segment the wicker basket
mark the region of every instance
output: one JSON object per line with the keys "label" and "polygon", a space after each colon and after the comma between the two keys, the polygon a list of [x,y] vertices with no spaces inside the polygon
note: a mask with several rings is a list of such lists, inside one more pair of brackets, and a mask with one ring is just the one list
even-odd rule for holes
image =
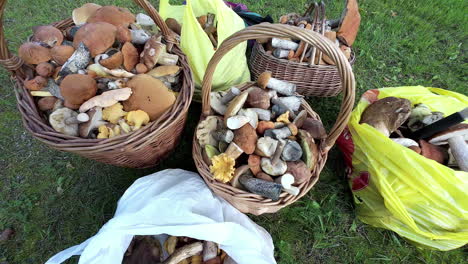
{"label": "wicker basket", "polygon": [[[266,53],[264,46],[256,42],[255,42],[249,62],[249,66],[253,79],[256,79],[263,71],[271,71],[274,78],[288,81],[297,85],[297,92],[305,96],[311,96],[328,97],[338,95],[342,89],[342,86],[339,73],[336,66],[328,65],[310,65],[304,62],[300,63],[284,59],[280,59]],[[349,61],[352,66],[356,58],[353,51]]]}
{"label": "wicker basket", "polygon": [[[176,43],[174,34],[167,26],[154,8],[145,0],[135,0],[153,19],[161,30],[168,47],[175,54],[179,55],[182,71],[180,79],[183,83],[181,91],[176,101],[170,110],[169,110],[158,119],[141,129],[132,133],[122,135],[109,139],[86,139],[62,134],[55,131],[49,124],[46,117],[37,110],[34,100],[30,94],[23,86],[23,82],[29,77],[34,76],[30,65],[26,65],[20,58],[9,52],[4,35],[2,18],[0,22],[0,62],[11,74],[15,82],[14,87],[18,108],[22,116],[24,126],[34,137],[52,148],[62,151],[71,152],[101,162],[122,167],[141,168],[151,167],[167,156],[177,145],[186,121],[187,113],[193,94],[194,88],[192,76],[186,57]],[[72,19],[67,19],[51,25],[63,30],[73,25]],[[0,16],[4,11],[7,0],[0,0]]]}
{"label": "wicker basket", "polygon": [[[273,213],[288,205],[293,203],[306,194],[314,185],[318,181],[319,175],[325,164],[329,149],[334,145],[335,141],[343,130],[348,122],[355,98],[355,82],[353,73],[350,65],[341,51],[334,46],[322,36],[316,33],[295,27],[284,25],[263,23],[263,24],[252,26],[236,33],[224,41],[218,49],[211,60],[207,68],[202,85],[202,113],[201,120],[212,114],[210,106],[210,97],[212,78],[217,65],[223,56],[236,45],[244,41],[252,39],[271,37],[293,37],[304,41],[316,47],[330,57],[337,65],[337,70],[341,78],[342,83],[343,101],[335,124],[329,133],[327,138],[317,142],[319,150],[319,155],[317,164],[312,172],[312,177],[306,182],[299,186],[300,190],[299,195],[295,196],[283,192],[278,201],[273,201],[264,197],[241,190],[214,180],[208,166],[205,162],[202,155],[202,149],[195,137],[193,143],[193,156],[198,170],[201,175],[210,188],[217,194],[225,199],[242,212],[258,215],[265,213]],[[304,100],[301,107],[308,112],[308,116],[312,118],[319,119],[319,117]],[[248,84],[240,88],[245,90],[249,86]]]}

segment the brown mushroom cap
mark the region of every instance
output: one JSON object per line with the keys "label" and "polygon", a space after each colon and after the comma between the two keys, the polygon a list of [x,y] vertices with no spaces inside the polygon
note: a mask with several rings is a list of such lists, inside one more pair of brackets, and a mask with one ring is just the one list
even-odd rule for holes
{"label": "brown mushroom cap", "polygon": [[74,9],[72,13],[72,18],[76,26],[77,25],[82,25],[86,23],[89,17],[93,15],[96,11],[102,7],[103,6],[93,3],[87,3],[85,4],[79,8]]}
{"label": "brown mushroom cap", "polygon": [[40,90],[47,85],[47,79],[41,76],[36,76],[34,79],[28,80],[24,82],[24,87],[29,90],[36,91]]}
{"label": "brown mushroom cap", "polygon": [[62,65],[72,56],[75,50],[74,47],[66,45],[59,45],[61,46],[56,46],[51,49],[51,54],[52,58],[57,64]]}
{"label": "brown mushroom cap", "polygon": [[30,42],[26,42],[19,47],[18,53],[19,57],[29,64],[38,64],[44,62],[48,62],[51,58],[51,53],[49,49],[40,45],[37,43]]}
{"label": "brown mushroom cap", "polygon": [[94,57],[104,52],[107,50],[114,44],[116,36],[117,28],[113,25],[108,23],[102,22],[98,22],[94,23],[90,23],[86,24],[79,29],[75,36],[73,43],[75,50],[82,41],[90,51],[93,58]]}
{"label": "brown mushroom cap", "polygon": [[47,62],[43,62],[43,63],[38,64],[35,69],[38,75],[39,75],[43,77],[49,77],[53,75],[55,68],[53,65]]}
{"label": "brown mushroom cap", "polygon": [[174,103],[176,99],[174,94],[159,80],[145,74],[134,76],[126,85],[131,88],[133,93],[129,99],[123,102],[125,112],[126,111],[143,110],[150,116],[151,121],[152,121],[158,118],[168,110]]}
{"label": "brown mushroom cap", "polygon": [[118,26],[117,29],[117,33],[116,37],[117,41],[121,42],[122,43],[130,42],[132,41],[132,37],[131,32],[127,27],[122,26]]}
{"label": "brown mushroom cap", "polygon": [[468,124],[461,123],[463,124],[458,124],[453,126],[448,129],[433,136],[429,139],[429,143],[436,145],[441,145],[448,144],[448,139],[453,138],[451,137],[462,136],[466,142],[467,140],[468,142]]}
{"label": "brown mushroom cap", "polygon": [[104,6],[99,8],[95,13],[88,18],[87,23],[104,22],[110,23],[115,26],[121,26],[128,27],[130,24],[135,23],[136,17],[129,10],[115,6]]}
{"label": "brown mushroom cap", "polygon": [[123,61],[123,56],[122,52],[119,51],[115,53],[108,58],[106,59],[100,60],[99,63],[100,64],[105,67],[109,69],[114,69],[118,68],[122,65]]}
{"label": "brown mushroom cap", "polygon": [[138,63],[139,61],[139,56],[138,51],[132,43],[128,42],[126,42],[123,46],[121,50],[121,51],[123,55],[123,60],[124,68],[129,72],[133,70]]}
{"label": "brown mushroom cap", "polygon": [[421,155],[429,159],[431,159],[438,162],[439,163],[443,164],[446,159],[448,159],[448,153],[444,148],[431,144],[424,140],[419,140],[419,144],[421,151]]}
{"label": "brown mushroom cap", "polygon": [[159,66],[155,68],[148,72],[148,75],[150,75],[155,78],[167,76],[174,76],[178,74],[180,72],[181,68],[181,67],[174,65],[169,65],[165,66]]}
{"label": "brown mushroom cap", "polygon": [[366,123],[375,128],[381,132],[385,135],[388,136],[397,129],[407,120],[411,113],[411,102],[407,99],[392,97],[386,97],[375,102],[368,106],[364,111],[361,117],[360,123]]}
{"label": "brown mushroom cap", "polygon": [[136,72],[139,74],[143,74],[149,71],[148,70],[148,69],[145,64],[141,63],[138,63],[136,66]]}
{"label": "brown mushroom cap", "polygon": [[257,79],[257,84],[258,84],[260,88],[265,89],[269,81],[272,76],[272,73],[268,71],[266,71],[259,75]]}
{"label": "brown mushroom cap", "polygon": [[52,26],[38,26],[33,29],[34,33],[32,39],[32,41],[45,43],[51,47],[53,47],[57,45],[61,45],[64,39],[64,36],[61,31],[56,28]]}
{"label": "brown mushroom cap", "polygon": [[78,109],[81,104],[92,97],[96,95],[97,89],[97,84],[95,80],[88,75],[76,74],[72,74],[66,76],[61,83],[60,88],[61,93],[65,100],[65,105],[68,107],[73,107],[73,109]]}
{"label": "brown mushroom cap", "polygon": [[39,110],[44,111],[52,110],[54,107],[54,106],[58,99],[56,97],[52,96],[46,96],[48,97],[43,97],[40,99],[39,99],[37,103]]}
{"label": "brown mushroom cap", "polygon": [[254,153],[256,146],[256,145],[258,138],[255,128],[254,128],[248,123],[236,130],[235,129],[233,142],[237,144],[246,154],[250,154]]}

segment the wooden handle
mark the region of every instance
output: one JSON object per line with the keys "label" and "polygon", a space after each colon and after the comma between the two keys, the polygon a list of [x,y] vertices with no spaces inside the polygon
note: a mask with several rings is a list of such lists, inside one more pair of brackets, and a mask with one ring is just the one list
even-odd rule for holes
{"label": "wooden handle", "polygon": [[[8,45],[5,38],[3,23],[4,19],[3,18],[7,0],[0,0],[0,64],[6,69],[14,76],[24,79],[25,77],[25,68],[24,61],[16,55],[12,55],[8,48]],[[134,0],[134,2],[141,6],[150,17],[155,21],[156,25],[160,28],[163,35],[167,43],[168,50],[171,51],[173,45],[176,41],[175,33],[171,31],[157,11],[147,0]],[[71,18],[51,24],[54,26],[62,30],[74,24]]]}
{"label": "wooden handle", "polygon": [[318,33],[300,28],[287,25],[263,23],[255,26],[248,27],[232,35],[221,44],[211,59],[206,70],[202,84],[202,115],[207,116],[211,114],[210,104],[210,94],[213,77],[216,67],[224,55],[237,45],[247,40],[263,38],[290,38],[300,40],[310,44],[318,49],[334,61],[341,79],[343,98],[342,104],[335,123],[331,129],[325,142],[325,147],[327,150],[333,146],[336,140],[348,123],[355,100],[355,78],[350,64],[340,49],[336,47],[334,43]]}

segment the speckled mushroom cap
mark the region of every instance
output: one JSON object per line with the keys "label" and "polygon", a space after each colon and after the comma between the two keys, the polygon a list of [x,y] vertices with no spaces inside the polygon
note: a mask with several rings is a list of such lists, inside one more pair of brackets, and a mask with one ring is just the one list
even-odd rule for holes
{"label": "speckled mushroom cap", "polygon": [[468,124],[459,124],[454,126],[453,126],[446,130],[435,135],[429,139],[429,143],[436,145],[441,145],[448,144],[448,139],[453,138],[451,137],[462,136],[466,142],[467,140],[468,142]]}
{"label": "speckled mushroom cap", "polygon": [[257,84],[258,84],[260,88],[265,89],[269,81],[272,76],[272,73],[267,71],[259,75],[257,79]]}

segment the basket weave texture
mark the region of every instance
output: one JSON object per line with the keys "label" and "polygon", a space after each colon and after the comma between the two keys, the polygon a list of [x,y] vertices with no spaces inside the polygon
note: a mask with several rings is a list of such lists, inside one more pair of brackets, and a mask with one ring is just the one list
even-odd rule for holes
{"label": "basket weave texture", "polygon": [[[202,85],[202,113],[201,120],[203,120],[208,116],[213,114],[210,105],[210,97],[212,78],[217,65],[224,55],[239,43],[252,39],[278,37],[289,37],[302,40],[314,46],[327,55],[336,63],[336,67],[341,80],[342,85],[343,101],[335,123],[329,132],[327,138],[316,141],[319,151],[317,164],[312,171],[312,177],[307,181],[298,186],[301,192],[296,196],[283,192],[278,201],[273,201],[264,197],[241,190],[215,180],[210,172],[208,164],[203,160],[202,149],[195,137],[193,141],[193,157],[198,170],[201,175],[210,188],[217,194],[225,199],[242,212],[258,215],[265,213],[273,213],[295,202],[303,196],[315,185],[319,178],[320,173],[326,163],[328,152],[335,142],[338,137],[346,126],[354,103],[355,95],[355,81],[351,66],[340,50],[322,36],[314,32],[309,31],[286,25],[262,23],[262,24],[249,27],[236,33],[224,41],[213,56],[206,71]],[[302,109],[307,111],[308,117],[320,120],[320,118],[309,106],[306,101],[302,101]],[[244,90],[251,86],[250,83],[238,88]]]}
{"label": "basket weave texture", "polygon": [[[52,148],[57,150],[75,153],[81,156],[101,162],[117,166],[135,168],[143,168],[155,166],[159,161],[167,156],[177,145],[184,127],[188,110],[194,91],[194,83],[187,59],[176,42],[175,33],[170,30],[152,5],[146,0],[133,0],[141,6],[154,21],[161,30],[168,49],[179,56],[179,63],[182,68],[180,79],[182,86],[179,96],[173,106],[159,118],[148,125],[132,133],[120,135],[109,139],[88,139],[66,135],[56,132],[49,124],[46,117],[37,108],[33,98],[23,85],[24,81],[33,76],[33,69],[31,65],[27,65],[17,56],[10,53],[5,38],[3,27],[3,15],[7,0],[0,0],[0,62],[11,74],[14,81],[14,89],[17,101],[17,107],[21,114],[24,127],[37,139]],[[62,31],[74,25],[71,18],[51,24]]]}
{"label": "basket weave texture", "polygon": [[[272,77],[290,82],[297,85],[297,92],[305,96],[331,97],[339,94],[342,89],[342,85],[337,67],[333,65],[310,65],[304,62],[300,63],[284,59],[280,59],[266,53],[264,46],[256,42],[255,42],[249,62],[249,66],[253,79],[255,79],[262,73],[266,71],[272,72]],[[352,66],[355,59],[355,54],[352,53],[349,61]]]}

